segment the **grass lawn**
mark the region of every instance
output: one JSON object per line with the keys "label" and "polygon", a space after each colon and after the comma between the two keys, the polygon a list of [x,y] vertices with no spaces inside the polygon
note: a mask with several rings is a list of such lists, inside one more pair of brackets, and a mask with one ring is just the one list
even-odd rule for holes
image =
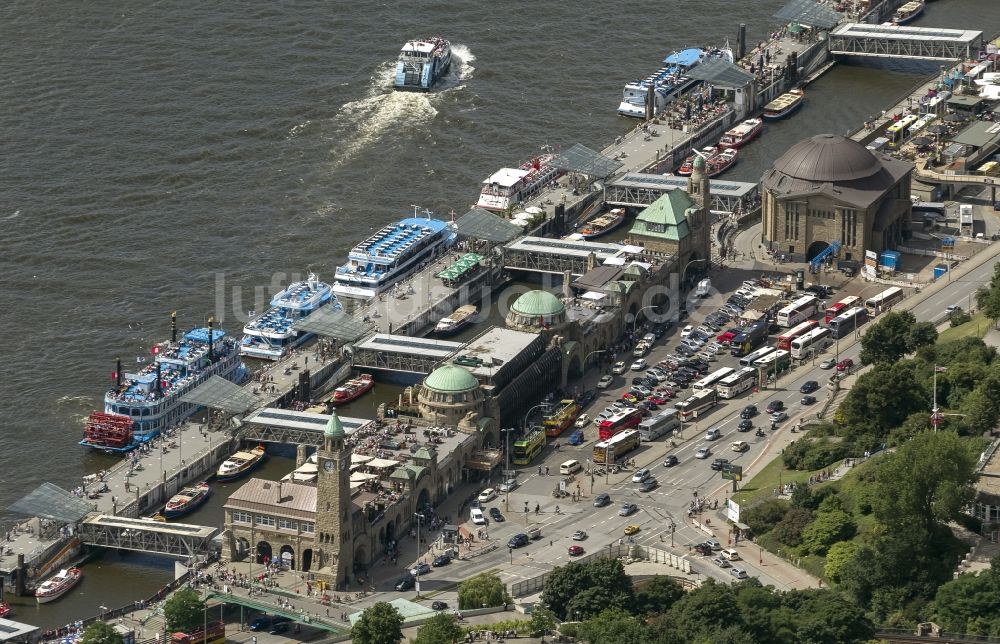
{"label": "grass lawn", "polygon": [[949,327],[939,334],[938,339],[938,343],[953,341],[973,336],[982,338],[990,328],[990,322],[981,312],[975,314],[970,321],[957,327]]}
{"label": "grass lawn", "polygon": [[765,498],[773,496],[774,489],[782,485],[794,482],[807,482],[810,476],[816,472],[789,470],[784,465],[781,456],[773,460],[751,479],[743,483],[741,488],[732,498],[743,507],[748,507]]}

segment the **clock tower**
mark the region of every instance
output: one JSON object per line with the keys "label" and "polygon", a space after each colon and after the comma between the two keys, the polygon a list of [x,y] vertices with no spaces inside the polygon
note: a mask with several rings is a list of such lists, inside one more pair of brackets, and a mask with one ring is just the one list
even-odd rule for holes
{"label": "clock tower", "polygon": [[317,575],[328,578],[338,589],[346,587],[353,569],[353,541],[351,513],[350,470],[351,453],[345,442],[346,435],[342,424],[334,410],[324,431],[323,445],[317,452],[318,475],[316,517],[316,550],[319,556]]}

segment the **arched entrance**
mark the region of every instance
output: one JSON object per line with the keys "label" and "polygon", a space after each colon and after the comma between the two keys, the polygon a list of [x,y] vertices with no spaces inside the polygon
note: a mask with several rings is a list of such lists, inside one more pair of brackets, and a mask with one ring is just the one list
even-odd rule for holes
{"label": "arched entrance", "polygon": [[818,240],[809,245],[807,252],[807,262],[812,260],[829,246],[828,242]]}
{"label": "arched entrance", "polygon": [[290,570],[295,570],[295,556],[293,548],[289,545],[283,545],[279,551],[281,563]]}
{"label": "arched entrance", "polygon": [[360,566],[362,567],[367,565],[368,561],[368,555],[367,550],[364,544],[360,544],[355,547],[354,556],[354,564],[356,567]]}
{"label": "arched entrance", "polygon": [[582,357],[578,353],[574,353],[569,359],[567,374],[567,378],[577,378],[583,375]]}
{"label": "arched entrance", "polygon": [[250,554],[251,547],[249,542],[246,538],[238,537],[235,544],[236,552],[236,557],[234,558],[242,559],[246,557]]}
{"label": "arched entrance", "polygon": [[255,559],[256,563],[268,563],[272,560],[273,554],[271,545],[265,541],[259,541],[256,547],[256,557]]}
{"label": "arched entrance", "polygon": [[311,548],[303,550],[302,555],[301,570],[305,572],[309,571],[311,567],[313,552]]}
{"label": "arched entrance", "polygon": [[396,528],[392,520],[388,520],[385,526],[385,541],[387,544],[391,542],[396,540]]}
{"label": "arched entrance", "polygon": [[426,487],[419,492],[417,506],[418,511],[423,511],[429,508],[431,505],[430,493]]}

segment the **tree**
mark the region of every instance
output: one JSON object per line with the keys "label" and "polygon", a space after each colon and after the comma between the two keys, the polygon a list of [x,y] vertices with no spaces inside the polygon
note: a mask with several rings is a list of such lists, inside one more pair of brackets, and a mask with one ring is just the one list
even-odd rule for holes
{"label": "tree", "polygon": [[887,455],[877,468],[875,481],[882,490],[892,490],[892,494],[883,494],[876,498],[875,514],[880,521],[900,532],[921,529],[924,535],[932,535],[937,524],[957,517],[962,508],[972,500],[977,458],[968,444],[952,431],[918,433],[911,441],[901,445],[895,453]]}
{"label": "tree", "polygon": [[871,326],[861,340],[862,350],[859,358],[863,364],[894,363],[904,356],[908,351],[909,332],[916,322],[915,316],[909,311],[891,312],[885,314],[875,324]]}
{"label": "tree", "polygon": [[787,500],[773,499],[768,499],[748,510],[743,517],[747,525],[749,525],[755,535],[762,535],[773,529],[775,525],[781,521],[790,506]]}
{"label": "tree", "polygon": [[819,513],[816,517],[802,532],[802,544],[805,552],[821,555],[825,554],[830,546],[839,541],[843,541],[852,537],[856,530],[856,525],[851,516],[842,510],[832,510]]}
{"label": "tree", "polygon": [[541,600],[559,619],[568,620],[572,616],[568,609],[571,601],[577,600],[574,609],[581,611],[581,617],[589,617],[598,613],[601,607],[594,602],[613,602],[604,604],[603,608],[614,607],[626,608],[632,604],[634,593],[630,577],[625,574],[623,565],[619,560],[598,559],[584,564],[572,563],[554,569],[546,580]]}
{"label": "tree", "polygon": [[874,627],[860,607],[838,594],[827,590],[798,591],[806,595],[806,599],[799,614],[797,641],[813,644],[861,644],[870,640],[874,635]]}
{"label": "tree", "polygon": [[532,610],[531,618],[529,622],[529,628],[532,633],[539,633],[544,635],[554,630],[556,626],[556,620],[553,612],[543,605],[535,605]]}
{"label": "tree", "polygon": [[576,594],[566,605],[565,611],[566,619],[583,620],[593,618],[605,610],[611,608],[626,610],[634,603],[631,596],[621,593],[616,594],[600,585],[592,585]]}
{"label": "tree", "polygon": [[854,555],[860,546],[855,541],[841,541],[830,546],[827,552],[824,568],[824,576],[830,581],[838,585],[841,581],[840,574],[843,567]]}
{"label": "tree", "polygon": [[[905,361],[893,365],[878,364],[870,371],[860,376],[837,411],[844,427],[842,432],[846,437],[854,439],[856,449],[861,438],[867,435],[880,442],[890,429],[897,427],[913,412],[928,408],[929,394],[922,388],[917,373],[917,362]],[[861,450],[868,449],[872,445],[861,445]]]}
{"label": "tree", "polygon": [[801,542],[802,536],[802,532],[812,519],[812,513],[805,508],[793,507],[787,512],[785,516],[775,527],[772,531],[772,536],[784,544],[790,546],[798,546]]}
{"label": "tree", "polygon": [[185,587],[178,590],[165,602],[163,609],[164,619],[168,632],[183,632],[188,633],[202,630],[204,623],[204,602],[197,592],[190,588]]}
{"label": "tree", "polygon": [[1000,318],[1000,264],[994,265],[994,274],[988,287],[982,287],[976,291],[976,302],[979,309],[995,326]]}
{"label": "tree", "polygon": [[678,600],[683,596],[685,591],[681,585],[671,577],[664,575],[656,575],[637,587],[634,604],[634,612],[640,615],[648,615],[665,612]]}
{"label": "tree", "polygon": [[706,583],[693,590],[677,601],[667,615],[667,620],[674,624],[678,634],[684,641],[693,642],[716,631],[731,625],[742,627],[742,621],[736,600],[736,592],[734,587],[709,579]]}
{"label": "tree", "polygon": [[463,630],[456,622],[454,615],[446,612],[439,612],[418,628],[416,637],[412,644],[452,644],[459,641],[463,636]]}
{"label": "tree", "polygon": [[124,644],[123,636],[115,630],[112,626],[102,621],[97,621],[88,626],[83,633],[82,644]]}
{"label": "tree", "polygon": [[459,585],[458,596],[459,609],[478,609],[484,606],[491,607],[502,606],[512,601],[503,583],[494,572],[482,573],[464,581]]}
{"label": "tree", "polygon": [[938,335],[935,325],[931,322],[927,321],[917,322],[910,327],[906,337],[906,346],[908,353],[912,353],[924,346],[932,345],[936,342]]}
{"label": "tree", "polygon": [[623,609],[608,609],[596,616],[581,623],[577,633],[584,642],[599,644],[643,644],[651,641],[651,635],[650,629],[638,619]]}
{"label": "tree", "polygon": [[403,618],[395,607],[386,602],[378,602],[363,611],[362,615],[351,628],[351,641],[355,644],[398,644],[402,638],[402,630]]}

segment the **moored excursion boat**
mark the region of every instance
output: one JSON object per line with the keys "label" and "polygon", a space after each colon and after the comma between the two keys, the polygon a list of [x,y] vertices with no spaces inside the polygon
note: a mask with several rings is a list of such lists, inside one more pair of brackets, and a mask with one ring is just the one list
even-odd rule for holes
{"label": "moored excursion boat", "polygon": [[804,92],[800,89],[794,89],[779,96],[767,104],[764,109],[763,116],[763,120],[780,120],[786,118],[801,106],[804,100]]}
{"label": "moored excursion boat", "polygon": [[916,19],[923,13],[925,5],[924,0],[911,0],[898,8],[893,16],[892,23],[895,25],[904,25]]}
{"label": "moored excursion boat", "polygon": [[708,160],[716,156],[719,152],[718,148],[712,146],[708,146],[687,157],[676,173],[677,175],[684,176],[688,176],[692,174],[694,165],[694,161],[696,157],[700,156],[706,159],[706,165]]}
{"label": "moored excursion boat", "polygon": [[7,602],[0,601],[0,618],[5,618],[11,615],[12,610],[10,606]]}
{"label": "moored excursion boat", "polygon": [[339,405],[348,403],[352,401],[371,390],[374,386],[374,381],[371,374],[362,374],[356,378],[349,380],[342,385],[336,388],[329,400],[334,405]]}
{"label": "moored excursion boat", "polygon": [[266,455],[265,448],[261,445],[258,446],[248,451],[238,451],[231,456],[219,466],[216,476],[216,481],[228,481],[237,479],[249,473],[262,463]]}
{"label": "moored excursion boat", "polygon": [[452,50],[448,41],[440,37],[434,37],[425,39],[411,40],[404,44],[400,52],[395,71],[394,86],[395,90],[414,91],[427,91],[448,72],[452,59]]}
{"label": "moored excursion boat", "polygon": [[38,586],[35,592],[36,599],[38,603],[46,603],[54,601],[66,593],[79,583],[82,578],[83,574],[81,569],[77,567],[64,569]]}
{"label": "moored excursion boat", "polygon": [[475,305],[467,304],[457,308],[450,314],[440,320],[435,327],[435,333],[440,336],[452,335],[462,330],[471,324],[475,319],[478,313],[478,309]]}
{"label": "moored excursion boat", "polygon": [[633,80],[624,86],[622,98],[617,111],[620,115],[635,118],[647,118],[647,102],[652,99],[651,113],[653,117],[659,114],[676,98],[697,85],[699,81],[688,76],[687,72],[699,64],[711,59],[720,58],[732,63],[734,59],[733,52],[728,46],[710,49],[690,48],[670,54],[662,61],[664,66],[645,79]]}
{"label": "moored excursion boat", "polygon": [[164,508],[163,515],[167,519],[180,517],[194,511],[206,502],[211,494],[211,488],[207,482],[203,482],[198,485],[184,488],[179,492],[169,499]]}
{"label": "moored excursion boat", "polygon": [[241,341],[241,353],[245,356],[262,359],[277,360],[294,348],[312,338],[313,334],[295,330],[295,324],[329,302],[338,309],[343,309],[333,294],[331,286],[320,281],[315,274],[310,273],[307,280],[294,282],[274,296],[267,311],[253,319],[244,326],[244,335]]}
{"label": "moored excursion boat", "polygon": [[586,240],[592,239],[611,232],[621,226],[625,219],[625,212],[624,208],[615,208],[610,211],[594,218],[586,222],[581,228],[578,233]]}
{"label": "moored excursion boat", "polygon": [[711,178],[719,175],[737,162],[738,150],[734,148],[724,150],[719,154],[706,160],[706,175]]}
{"label": "moored excursion boat", "polygon": [[726,131],[721,138],[718,145],[720,149],[740,148],[759,136],[763,129],[763,120],[759,118],[752,118],[743,121],[734,127]]}
{"label": "moored excursion boat", "polygon": [[543,154],[523,164],[518,169],[502,168],[483,181],[479,198],[475,206],[495,212],[505,212],[512,205],[525,202],[547,185],[565,173],[554,164],[554,154]]}

